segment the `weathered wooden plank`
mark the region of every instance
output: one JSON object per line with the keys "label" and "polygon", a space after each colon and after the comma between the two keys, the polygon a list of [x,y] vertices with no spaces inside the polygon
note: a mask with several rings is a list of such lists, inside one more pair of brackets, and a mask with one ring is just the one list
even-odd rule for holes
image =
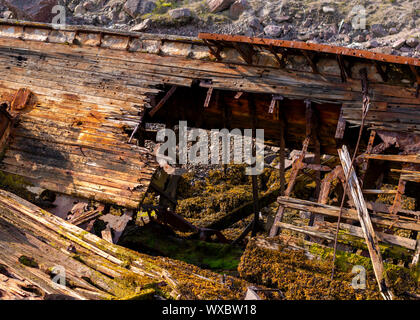
{"label": "weathered wooden plank", "polygon": [[[288,208],[311,212],[318,214],[334,217],[338,217],[340,209],[339,207],[323,204],[315,202],[287,197],[278,197],[277,202],[283,205]],[[379,225],[390,226],[403,229],[416,231],[420,231],[420,224],[415,222],[416,220],[409,220],[405,217],[400,217],[399,221],[392,220],[389,214],[379,215],[377,211],[375,214],[370,214],[372,222]],[[354,221],[358,221],[357,213],[355,209],[343,208],[342,215],[343,219],[349,219]]]}
{"label": "weathered wooden plank", "polygon": [[354,171],[349,154],[345,145],[339,151],[340,158],[345,175],[348,177],[347,181],[358,215],[371,259],[374,271],[379,287],[381,293],[385,300],[392,300],[393,298],[392,292],[389,289],[384,276],[384,271],[382,258],[377,237],[372,224],[358,179]]}
{"label": "weathered wooden plank", "polygon": [[362,155],[362,157],[368,159],[372,159],[388,161],[403,162],[411,163],[415,163],[419,164],[420,162],[420,155],[393,155],[373,154],[366,154]]}

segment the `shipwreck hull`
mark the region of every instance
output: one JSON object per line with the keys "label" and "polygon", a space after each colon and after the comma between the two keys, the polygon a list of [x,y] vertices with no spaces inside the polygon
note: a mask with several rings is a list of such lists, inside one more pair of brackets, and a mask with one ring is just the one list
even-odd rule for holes
{"label": "shipwreck hull", "polygon": [[[374,238],[381,242],[402,247],[410,252],[412,265],[418,264],[420,246],[417,237],[420,225],[418,184],[420,180],[419,157],[420,115],[420,60],[365,51],[299,42],[209,34],[201,34],[196,38],[145,34],[77,26],[54,28],[50,25],[0,20],[0,103],[2,107],[0,127],[3,156],[0,166],[1,172],[22,177],[27,184],[60,193],[136,209],[149,187],[154,173],[158,167],[154,156],[144,146],[145,137],[157,133],[146,129],[145,122],[165,123],[168,129],[186,119],[188,126],[210,129],[264,129],[266,143],[280,147],[280,196],[277,200],[279,207],[270,235],[275,236],[280,229],[288,229],[316,240],[323,239],[330,243],[334,240],[334,228],[325,225],[342,215],[347,221],[343,226],[354,238],[366,237],[366,228],[361,224],[360,210],[350,201],[343,210],[328,203],[332,182],[339,179],[343,185],[348,184],[338,158],[334,165],[321,162],[321,154],[337,156],[342,145],[347,145],[351,151],[355,150],[360,126],[364,124],[355,164],[362,188],[360,198],[370,198],[383,193],[396,195],[391,206],[380,206],[369,200],[363,217],[368,216],[377,232]],[[294,186],[301,175],[310,176],[316,186],[312,201],[292,198]],[[284,209],[311,212],[309,226],[296,226],[282,222]],[[284,156],[286,148],[303,150],[293,163],[287,184],[285,178]],[[402,209],[401,200],[404,194],[414,196],[417,208],[411,210]],[[387,193],[380,188],[387,179],[398,183],[397,189]],[[254,180],[254,196],[255,226],[258,219],[258,191]],[[392,228],[409,230],[410,236],[388,234]],[[240,212],[228,220],[233,222],[244,217],[245,213]],[[305,155],[313,151],[312,162],[305,162]],[[368,108],[366,118],[362,122],[362,108]],[[377,165],[387,170],[368,170]],[[20,225],[13,218],[11,224]],[[244,234],[252,230],[249,225]]]}

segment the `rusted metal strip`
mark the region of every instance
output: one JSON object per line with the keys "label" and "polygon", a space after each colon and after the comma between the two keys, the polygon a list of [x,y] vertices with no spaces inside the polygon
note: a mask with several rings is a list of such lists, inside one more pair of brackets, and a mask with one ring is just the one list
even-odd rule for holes
{"label": "rusted metal strip", "polygon": [[268,39],[253,37],[249,37],[237,35],[228,35],[208,33],[199,33],[198,38],[205,40],[209,40],[229,42],[236,42],[253,44],[265,46],[281,47],[295,49],[326,53],[338,55],[355,57],[359,58],[406,65],[420,66],[420,59],[409,57],[396,56],[379,53],[371,51],[354,49],[343,47],[334,46],[322,44],[309,43],[298,41],[293,41],[272,39]]}

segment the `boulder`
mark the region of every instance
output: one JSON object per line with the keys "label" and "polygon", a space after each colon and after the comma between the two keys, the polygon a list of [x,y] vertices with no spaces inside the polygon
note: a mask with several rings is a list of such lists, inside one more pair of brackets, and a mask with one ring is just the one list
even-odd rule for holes
{"label": "boulder", "polygon": [[125,12],[133,18],[135,18],[139,15],[143,13],[143,1],[141,0],[127,0],[127,2],[125,3],[123,8]]}
{"label": "boulder", "polygon": [[238,19],[241,14],[247,9],[248,5],[248,4],[247,0],[237,0],[230,6],[229,13],[230,18],[234,19]]}
{"label": "boulder", "polygon": [[210,12],[215,13],[223,11],[229,8],[235,1],[236,0],[207,0],[207,4],[210,10]]}
{"label": "boulder", "polygon": [[360,43],[365,41],[365,36],[362,34],[360,34],[353,38],[354,41]]}
{"label": "boulder", "polygon": [[176,19],[181,19],[190,18],[192,15],[192,13],[190,9],[186,8],[178,8],[176,9],[170,10],[168,13],[171,18]]}
{"label": "boulder", "polygon": [[385,29],[382,24],[373,24],[371,27],[371,31],[375,37],[383,37],[388,34],[387,33]]}
{"label": "boulder", "polygon": [[34,0],[30,1],[22,0],[3,0],[3,4],[13,13],[14,17],[18,19],[31,21],[51,23],[53,18],[56,14],[52,14],[52,8],[58,4],[58,0]]}
{"label": "boulder", "polygon": [[13,19],[14,15],[13,17],[13,12],[12,12],[8,10],[6,11],[4,11],[3,14],[3,18],[6,19]]}
{"label": "boulder", "polygon": [[389,34],[394,35],[392,34],[397,34],[398,33],[398,29],[394,27],[393,27],[389,29]]}
{"label": "boulder", "polygon": [[152,24],[152,20],[150,19],[145,19],[145,20],[131,28],[130,31],[134,31],[141,32],[146,30],[150,28]]}
{"label": "boulder", "polygon": [[272,37],[276,37],[280,36],[283,30],[281,26],[273,25],[267,25],[264,29],[264,33],[268,36]]}
{"label": "boulder", "polygon": [[83,3],[83,6],[86,11],[93,11],[96,7],[96,2],[93,0],[89,0],[91,1],[87,1]]}
{"label": "boulder", "polygon": [[154,12],[153,11],[157,6],[155,2],[153,1],[145,1],[142,5],[142,14],[146,14]]}
{"label": "boulder", "polygon": [[76,6],[74,10],[74,14],[77,15],[82,15],[87,12],[86,11],[86,10],[83,5],[84,4],[80,4]]}
{"label": "boulder", "polygon": [[414,48],[419,44],[419,40],[417,38],[413,37],[409,38],[406,41],[407,46],[412,47],[410,48]]}
{"label": "boulder", "polygon": [[370,49],[371,48],[376,48],[380,46],[379,42],[375,40],[373,40],[369,41],[366,45],[366,48]]}
{"label": "boulder", "polygon": [[405,45],[406,42],[405,39],[400,39],[396,41],[392,46],[392,48],[398,50]]}

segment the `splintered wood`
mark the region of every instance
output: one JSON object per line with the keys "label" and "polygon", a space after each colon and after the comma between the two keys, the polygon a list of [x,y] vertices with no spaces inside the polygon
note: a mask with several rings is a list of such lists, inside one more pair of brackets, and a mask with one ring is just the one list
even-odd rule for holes
{"label": "splintered wood", "polygon": [[[228,299],[239,299],[237,295],[218,281],[218,275],[184,263],[164,258],[146,256],[113,244],[81,229],[8,192],[0,190],[0,294],[0,298],[21,299],[48,299],[55,295],[60,299],[70,298],[79,299],[151,299],[158,294],[161,298],[170,296],[174,299],[187,298],[198,298],[188,289],[187,295],[180,288],[184,281],[194,284],[200,294],[210,299],[224,297]],[[247,284],[238,281],[240,295],[245,295]],[[209,280],[212,284],[209,291]],[[64,277],[62,283],[60,276]],[[160,288],[155,290],[150,288]]]}

